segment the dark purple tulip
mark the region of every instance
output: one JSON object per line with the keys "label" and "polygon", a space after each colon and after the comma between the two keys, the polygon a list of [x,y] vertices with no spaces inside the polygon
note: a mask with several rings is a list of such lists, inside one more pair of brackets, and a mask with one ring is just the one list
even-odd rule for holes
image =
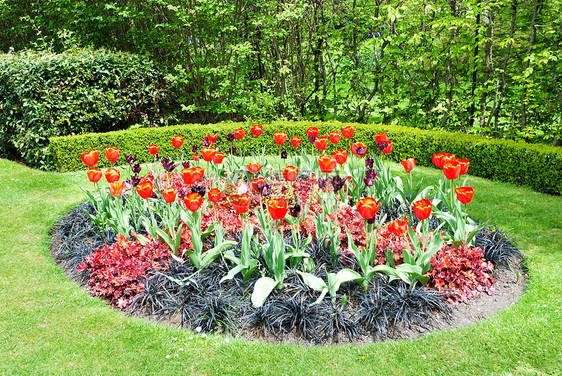
{"label": "dark purple tulip", "polygon": [[370,170],[373,169],[374,163],[374,159],[371,157],[367,157],[365,160],[365,164],[366,168]]}
{"label": "dark purple tulip", "polygon": [[141,165],[137,162],[135,163],[131,166],[132,171],[136,174],[140,172],[142,169]]}
{"label": "dark purple tulip", "polygon": [[171,160],[167,158],[162,158],[162,162],[161,162],[164,169],[169,172],[173,171],[179,164],[180,163],[174,163],[173,160]]}
{"label": "dark purple tulip", "polygon": [[188,161],[183,161],[182,164],[183,168],[190,168],[190,162]]}
{"label": "dark purple tulip", "polygon": [[183,188],[181,188],[179,189],[177,194],[180,199],[183,199],[184,195],[185,197],[187,193],[185,189]]}
{"label": "dark purple tulip", "polygon": [[205,186],[203,186],[193,185],[191,188],[192,192],[194,192],[200,195],[201,196],[205,196],[206,190]]}
{"label": "dark purple tulip", "polygon": [[378,141],[377,144],[377,148],[381,151],[385,150],[386,148],[390,143],[391,142],[385,141]]}
{"label": "dark purple tulip", "polygon": [[198,147],[195,145],[193,145],[192,148],[192,153],[197,153],[198,151]]}
{"label": "dark purple tulip", "polygon": [[232,142],[235,138],[235,137],[234,133],[229,133],[225,136],[227,140],[227,141]]}
{"label": "dark purple tulip", "polygon": [[301,208],[300,204],[296,203],[293,207],[291,207],[289,211],[291,216],[294,217],[298,217],[299,214],[301,210]]}
{"label": "dark purple tulip", "polygon": [[309,142],[313,144],[315,143],[317,137],[315,136],[308,136]]}
{"label": "dark purple tulip", "polygon": [[206,147],[210,146],[211,144],[211,143],[208,137],[206,135],[202,141],[202,145]]}
{"label": "dark purple tulip", "polygon": [[331,181],[332,185],[335,192],[337,192],[341,189],[342,189],[346,181],[346,179],[340,177],[340,176],[337,175],[333,177],[332,176]]}
{"label": "dark purple tulip", "polygon": [[321,178],[319,179],[318,180],[318,187],[321,189],[323,189],[327,187],[328,180],[326,179]]}
{"label": "dark purple tulip", "polygon": [[282,158],[280,159],[286,159],[288,158],[288,154],[286,150],[282,150],[281,153],[280,157]]}
{"label": "dark purple tulip", "polygon": [[371,186],[374,184],[374,180],[376,177],[376,172],[373,170],[368,170],[365,172],[364,181],[367,186]]}
{"label": "dark purple tulip", "polygon": [[140,178],[137,174],[131,176],[130,182],[132,186],[137,186],[140,182]]}
{"label": "dark purple tulip", "polygon": [[129,155],[125,154],[125,159],[127,163],[131,164],[137,161],[137,157],[134,155]]}

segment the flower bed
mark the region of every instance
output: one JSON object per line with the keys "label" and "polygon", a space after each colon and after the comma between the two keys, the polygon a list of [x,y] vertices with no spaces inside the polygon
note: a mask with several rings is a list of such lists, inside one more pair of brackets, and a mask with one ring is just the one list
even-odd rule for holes
{"label": "flower bed", "polygon": [[[247,137],[260,137],[263,129],[257,124],[248,131],[240,128],[226,135],[209,134],[197,145],[184,146],[180,135],[172,138],[172,145],[190,155],[177,162],[158,155],[158,145],[146,145],[156,163],[143,169],[134,155],[125,155],[129,167],[98,170],[99,151],[91,150],[81,156],[95,189],[86,192],[88,222],[94,224],[105,244],[92,248],[80,246],[71,264],[87,282],[93,295],[102,297],[119,309],[163,317],[179,317],[182,325],[207,331],[217,330],[249,333],[280,338],[290,334],[315,343],[371,336],[382,339],[398,327],[423,328],[431,324],[436,315],[447,318],[452,306],[485,292],[494,293],[492,269],[518,252],[504,236],[474,222],[463,209],[473,198],[474,190],[459,183],[469,168],[469,161],[444,153],[435,154],[433,161],[445,174],[436,186],[425,186],[415,175],[415,159],[403,160],[404,176],[393,176],[384,162],[384,156],[392,152],[393,144],[384,133],[376,135],[377,150],[369,150],[363,142],[353,140],[354,127],[346,127],[322,137],[314,126],[304,135],[273,134],[280,157],[274,160],[257,155],[233,157],[237,141]],[[320,156],[299,153],[302,142],[313,142]],[[121,151],[110,146],[105,149],[107,161],[116,162]],[[220,150],[213,146],[220,136],[231,142],[228,149]],[[122,179],[121,172],[130,168],[130,178]],[[107,184],[100,182],[104,174]]]}

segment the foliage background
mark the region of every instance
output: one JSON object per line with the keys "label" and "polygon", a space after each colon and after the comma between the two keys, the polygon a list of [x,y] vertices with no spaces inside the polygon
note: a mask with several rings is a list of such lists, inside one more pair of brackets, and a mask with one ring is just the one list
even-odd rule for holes
{"label": "foliage background", "polygon": [[259,119],[330,120],[369,122],[464,131],[497,137],[559,143],[561,128],[562,96],[559,78],[562,72],[558,59],[562,37],[562,0],[554,0],[181,0],[113,1],[75,0],[2,0],[0,8],[0,50],[6,52],[30,47],[63,52],[69,45],[94,46],[146,55],[155,60],[178,91],[178,120],[205,123],[227,120]]}

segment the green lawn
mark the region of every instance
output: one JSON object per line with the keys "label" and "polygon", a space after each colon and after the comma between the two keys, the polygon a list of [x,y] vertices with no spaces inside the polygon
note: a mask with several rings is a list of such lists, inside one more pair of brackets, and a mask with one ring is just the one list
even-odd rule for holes
{"label": "green lawn", "polygon": [[[203,338],[188,331],[163,326],[128,317],[106,306],[104,302],[90,297],[87,292],[69,280],[49,256],[49,229],[59,216],[84,198],[78,185],[87,185],[84,173],[64,174],[42,172],[0,159],[0,210],[2,221],[0,232],[0,374],[37,375],[147,375],[347,375],[481,375],[553,375],[562,373],[562,198],[538,193],[528,189],[472,177],[468,181],[476,190],[474,201],[468,206],[471,217],[485,219],[491,218],[504,229],[513,229],[511,233],[528,255],[530,278],[526,293],[517,304],[483,322],[467,328],[435,333],[414,341],[396,341],[360,346],[347,345],[318,347],[287,345],[269,345],[211,335]],[[413,173],[423,172],[428,180],[434,180],[441,171],[417,167]]]}

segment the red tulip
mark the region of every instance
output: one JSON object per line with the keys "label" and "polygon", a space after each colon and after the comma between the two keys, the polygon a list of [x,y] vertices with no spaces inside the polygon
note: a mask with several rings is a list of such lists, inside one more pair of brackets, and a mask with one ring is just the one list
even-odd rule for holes
{"label": "red tulip", "polygon": [[353,137],[355,128],[351,126],[347,126],[347,127],[342,128],[341,132],[344,137],[349,139]]}
{"label": "red tulip", "polygon": [[277,145],[283,145],[285,142],[287,138],[287,136],[285,132],[275,132],[274,135],[274,140]]}
{"label": "red tulip", "polygon": [[194,174],[196,181],[197,182],[201,181],[204,175],[205,169],[199,166],[194,166],[193,169],[195,170]]}
{"label": "red tulip", "polygon": [[234,134],[235,138],[239,140],[243,138],[245,135],[246,131],[241,128],[234,130]]}
{"label": "red tulip", "polygon": [[115,163],[118,159],[120,154],[120,150],[111,146],[108,146],[105,150],[107,160],[112,163]]}
{"label": "red tulip", "polygon": [[278,220],[283,219],[286,215],[288,211],[288,204],[286,199],[270,199],[267,203],[268,210],[273,220]]}
{"label": "red tulip", "polygon": [[223,162],[225,155],[224,153],[220,152],[219,152],[215,154],[213,158],[213,162],[216,164],[221,164]]}
{"label": "red tulip", "polygon": [[298,167],[292,166],[288,166],[284,168],[282,172],[285,179],[285,180],[290,181],[295,181],[298,175],[299,170]]}
{"label": "red tulip", "polygon": [[433,205],[432,204],[428,199],[423,199],[413,203],[413,207],[414,215],[421,221],[422,221],[428,218],[431,214]]}
{"label": "red tulip", "polygon": [[213,133],[215,134],[209,135],[206,136],[210,142],[212,144],[213,144],[217,141],[218,137],[218,133]]}
{"label": "red tulip", "polygon": [[467,159],[460,159],[458,160],[457,160],[461,167],[460,175],[464,175],[466,174],[469,167],[469,160]]}
{"label": "red tulip", "polygon": [[201,153],[204,160],[205,161],[209,162],[212,161],[216,153],[216,148],[212,147],[204,147],[201,149]]}
{"label": "red tulip", "polygon": [[184,204],[188,210],[192,211],[193,212],[197,211],[201,206],[203,202],[202,196],[196,193],[193,192],[184,197]]}
{"label": "red tulip", "polygon": [[474,189],[471,187],[460,187],[455,189],[456,195],[458,200],[463,204],[467,204],[471,202],[474,194]]}
{"label": "red tulip", "polygon": [[217,203],[222,197],[222,192],[217,188],[212,188],[208,193],[208,198],[210,202]]}
{"label": "red tulip", "polygon": [[109,186],[109,190],[111,195],[115,197],[115,196],[119,196],[123,194],[125,186],[125,184],[121,182],[117,181],[116,182],[110,183]]}
{"label": "red tulip", "polygon": [[460,164],[456,161],[448,163],[445,163],[443,167],[443,172],[446,177],[448,180],[452,180],[457,179],[460,175],[461,168]]}
{"label": "red tulip", "polygon": [[376,200],[370,197],[365,197],[367,198],[362,198],[358,200],[357,204],[357,208],[361,216],[365,219],[370,219],[374,217],[378,211],[382,203],[377,203]]}
{"label": "red tulip", "polygon": [[393,148],[393,144],[392,141],[385,141],[389,143],[388,144],[384,150],[383,151],[382,150],[383,154],[387,154],[391,153]]}
{"label": "red tulip", "polygon": [[246,166],[249,172],[252,173],[256,173],[260,171],[263,166],[264,165],[261,165],[257,162],[251,162]]}
{"label": "red tulip", "polygon": [[458,161],[457,160],[456,156],[453,154],[445,154],[443,158],[443,164],[450,163]]}
{"label": "red tulip", "polygon": [[198,161],[200,158],[201,157],[197,154],[193,154],[192,157],[192,158],[194,161]]}
{"label": "red tulip", "polygon": [[182,145],[184,141],[184,139],[182,136],[178,135],[177,135],[172,138],[172,143],[173,147],[178,148],[180,148]]}
{"label": "red tulip", "polygon": [[317,127],[309,127],[307,130],[307,135],[310,137],[317,137],[319,133],[319,131]]}
{"label": "red tulip", "polygon": [[101,169],[97,168],[90,168],[87,172],[87,174],[89,181],[93,183],[97,183],[101,178],[102,177],[102,173]]}
{"label": "red tulip", "polygon": [[98,162],[99,156],[99,152],[96,150],[92,149],[87,152],[85,152],[81,155],[81,159],[83,163],[87,165],[89,167],[91,167],[95,166]]}
{"label": "red tulip", "polygon": [[332,153],[332,157],[334,157],[335,158],[337,163],[341,165],[344,165],[342,164],[346,163],[348,154],[346,150],[340,149],[338,150],[337,150]]}
{"label": "red tulip", "polygon": [[376,143],[377,142],[384,142],[388,141],[387,136],[388,135],[384,132],[382,133],[377,133],[375,136]]}
{"label": "red tulip", "polygon": [[441,168],[443,167],[444,163],[443,159],[447,154],[448,153],[441,152],[437,154],[434,154],[432,158],[432,162],[436,167]]}
{"label": "red tulip", "polygon": [[336,144],[340,142],[341,137],[340,133],[336,131],[333,131],[329,133],[328,138],[332,144]]}
{"label": "red tulip", "polygon": [[246,193],[245,193],[241,195],[232,195],[230,198],[233,208],[238,214],[242,214],[246,213],[249,209],[250,201],[250,196]]}
{"label": "red tulip", "polygon": [[182,169],[181,174],[181,175],[183,179],[186,184],[193,184],[197,181],[196,178],[197,177],[195,167],[190,167],[192,168],[186,168]]}
{"label": "red tulip", "polygon": [[175,201],[177,193],[177,190],[173,187],[168,187],[170,188],[163,189],[162,192],[163,197],[166,203],[171,203]]}
{"label": "red tulip", "polygon": [[263,184],[267,181],[264,180],[266,179],[262,177],[259,177],[251,179],[251,183],[252,187],[255,191],[259,191],[258,183],[259,184]]}
{"label": "red tulip", "polygon": [[326,150],[327,146],[328,140],[327,138],[323,136],[324,137],[320,137],[315,140],[315,146],[319,151],[323,151]]}
{"label": "red tulip", "polygon": [[321,172],[328,173],[332,172],[335,168],[337,164],[336,160],[332,156],[322,155],[318,158],[318,161]]}
{"label": "red tulip", "polygon": [[365,157],[366,155],[367,147],[364,143],[360,142],[356,142],[358,143],[352,143],[350,148],[352,153],[353,154],[361,158]]}
{"label": "red tulip", "polygon": [[405,215],[403,222],[398,219],[395,220],[389,223],[387,227],[387,230],[397,236],[399,236],[406,232],[408,227],[408,221],[406,217]]}
{"label": "red tulip", "polygon": [[406,172],[406,173],[410,173],[411,170],[413,170],[416,161],[415,158],[409,158],[405,160],[402,160],[401,162],[402,164]]}
{"label": "red tulip", "polygon": [[251,127],[251,131],[252,135],[256,137],[260,136],[263,132],[263,126],[256,124]]}
{"label": "red tulip", "polygon": [[118,181],[120,178],[120,173],[117,169],[113,168],[109,168],[105,173],[105,177],[108,183],[112,183]]}
{"label": "red tulip", "polygon": [[297,136],[293,136],[290,141],[291,141],[291,145],[295,148],[299,146],[301,143],[301,138]]}
{"label": "red tulip", "polygon": [[159,146],[155,144],[151,144],[148,146],[149,152],[152,156],[153,155],[157,154],[159,149]]}
{"label": "red tulip", "polygon": [[152,195],[153,189],[154,187],[151,181],[146,181],[142,183],[141,183],[136,186],[136,190],[139,195],[140,196],[144,199],[149,199]]}

